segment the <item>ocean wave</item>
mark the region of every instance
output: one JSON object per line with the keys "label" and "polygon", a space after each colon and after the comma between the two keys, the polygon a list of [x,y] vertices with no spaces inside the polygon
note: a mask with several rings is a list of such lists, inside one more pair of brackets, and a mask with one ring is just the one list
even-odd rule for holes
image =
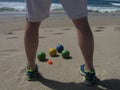
{"label": "ocean wave", "polygon": [[57,4],[53,3],[52,5],[51,3],[50,11],[63,11],[63,8],[61,4]]}
{"label": "ocean wave", "polygon": [[[24,2],[0,2],[0,12],[13,12],[11,11],[16,12],[25,12],[26,11],[25,4]],[[120,6],[119,8],[120,4],[120,3],[112,3],[111,7],[109,6],[110,7],[104,6],[88,5],[88,11],[93,12],[99,12],[103,13],[108,12],[120,12]],[[63,11],[64,11],[64,10],[61,4],[57,3],[52,3],[50,8],[50,12]]]}
{"label": "ocean wave", "polygon": [[120,3],[110,3],[115,6],[120,6]]}
{"label": "ocean wave", "polygon": [[0,11],[25,11],[25,3],[19,2],[0,2]]}
{"label": "ocean wave", "polygon": [[109,13],[113,13],[120,12],[120,8],[114,7],[98,7],[88,6],[88,11],[90,12],[94,12],[107,13],[105,12]]}

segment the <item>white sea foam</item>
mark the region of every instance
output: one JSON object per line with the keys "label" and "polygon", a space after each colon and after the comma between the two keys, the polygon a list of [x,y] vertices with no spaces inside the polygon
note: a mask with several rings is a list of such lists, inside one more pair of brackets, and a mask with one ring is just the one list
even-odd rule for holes
{"label": "white sea foam", "polygon": [[51,11],[58,11],[56,10],[60,11],[58,10],[63,10],[63,8],[61,4],[51,4],[50,12]]}
{"label": "white sea foam", "polygon": [[4,11],[10,10],[23,11],[25,10],[25,3],[19,2],[0,2],[0,9]]}
{"label": "white sea foam", "polygon": [[[7,12],[5,11],[9,12],[13,12],[11,11],[16,12],[14,11],[21,12],[25,12],[26,11],[25,4],[24,2],[0,2],[0,12]],[[120,11],[120,6],[119,8],[120,4],[120,3],[111,3],[115,6],[116,4],[117,7],[104,7],[98,6],[100,7],[96,6],[89,6],[88,4],[88,10],[94,12],[102,12],[100,13],[109,12],[116,12]],[[51,4],[50,10],[51,12],[58,11],[63,11],[63,8],[61,4],[53,4],[55,3]]]}
{"label": "white sea foam", "polygon": [[88,6],[88,10],[92,12],[96,12],[105,13],[106,12],[110,13],[113,12],[111,13],[120,12],[120,8],[114,7],[98,7]]}
{"label": "white sea foam", "polygon": [[120,6],[120,3],[110,3],[115,6]]}

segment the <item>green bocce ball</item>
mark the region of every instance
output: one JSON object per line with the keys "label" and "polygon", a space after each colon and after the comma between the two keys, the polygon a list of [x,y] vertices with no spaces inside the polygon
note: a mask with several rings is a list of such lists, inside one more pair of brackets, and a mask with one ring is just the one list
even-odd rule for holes
{"label": "green bocce ball", "polygon": [[41,51],[37,53],[37,57],[39,61],[44,61],[46,58],[46,54],[43,52]]}
{"label": "green bocce ball", "polygon": [[69,58],[70,56],[70,52],[67,50],[63,50],[61,53],[62,57],[65,58]]}

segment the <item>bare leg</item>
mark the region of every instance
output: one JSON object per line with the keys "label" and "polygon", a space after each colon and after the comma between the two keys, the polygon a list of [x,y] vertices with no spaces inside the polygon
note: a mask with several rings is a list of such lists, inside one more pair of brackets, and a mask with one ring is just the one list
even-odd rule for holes
{"label": "bare leg", "polygon": [[85,62],[85,68],[89,70],[92,70],[93,68],[93,59],[94,45],[93,35],[90,28],[87,18],[88,17],[85,17],[80,19],[74,20],[73,21],[74,25],[75,24],[77,30],[78,38],[78,42],[82,52]]}
{"label": "bare leg", "polygon": [[24,40],[26,54],[28,62],[28,65],[29,69],[34,69],[36,65],[35,63],[37,48],[38,48],[39,34],[39,30],[40,22],[30,22],[26,21],[26,26]]}

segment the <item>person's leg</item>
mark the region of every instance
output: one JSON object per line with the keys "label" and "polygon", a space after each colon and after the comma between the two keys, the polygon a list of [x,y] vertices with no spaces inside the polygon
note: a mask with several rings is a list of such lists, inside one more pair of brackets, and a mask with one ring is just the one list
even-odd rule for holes
{"label": "person's leg", "polygon": [[93,36],[88,23],[87,16],[87,0],[74,0],[76,1],[72,0],[61,0],[61,2],[64,8],[68,15],[72,20],[75,25],[77,30],[78,38],[79,45],[83,54],[85,62],[85,65],[86,69],[92,69],[93,67],[93,59],[94,43]]}
{"label": "person's leg", "polygon": [[88,17],[84,17],[84,18],[73,20],[74,25],[75,25],[77,30],[78,42],[81,50],[84,57],[85,64],[85,68],[88,70],[93,70],[93,58],[94,46],[94,42],[93,35],[90,28],[87,18]]}
{"label": "person's leg", "polygon": [[94,46],[94,42],[93,35],[88,22],[87,15],[87,0],[61,0],[61,2],[64,8],[68,15],[72,20],[75,26],[76,26],[78,39],[79,46],[82,52],[84,59],[84,63],[86,64],[82,64],[79,68],[79,70],[80,74],[84,77],[85,84],[90,86],[91,85],[95,84],[96,80],[96,75],[93,65],[93,58]]}
{"label": "person's leg", "polygon": [[26,72],[27,80],[30,81],[38,78],[36,77],[39,75],[38,68],[38,67],[35,62],[36,58],[36,54],[38,46],[39,38],[39,28],[41,21],[42,21],[48,17],[49,15],[49,10],[51,2],[51,0],[25,0],[26,2],[26,26],[24,40],[25,48],[27,59],[28,66],[26,68]]}
{"label": "person's leg", "polygon": [[40,22],[30,22],[26,20],[26,26],[24,40],[26,54],[28,63],[28,68],[32,70],[35,68],[36,64],[35,65],[36,54],[38,46],[39,36],[39,30]]}
{"label": "person's leg", "polygon": [[24,39],[25,49],[27,57],[29,69],[31,69],[35,68],[35,62],[36,54],[38,46],[38,40],[39,32],[38,34],[39,30],[40,22],[47,18],[49,15],[49,10],[51,2],[51,0],[26,0],[26,19],[27,17],[26,24],[25,36]]}

